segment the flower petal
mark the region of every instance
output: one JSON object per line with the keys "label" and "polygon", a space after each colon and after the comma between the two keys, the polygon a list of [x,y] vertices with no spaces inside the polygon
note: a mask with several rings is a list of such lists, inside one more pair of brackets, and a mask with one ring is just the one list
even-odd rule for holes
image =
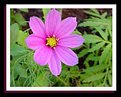
{"label": "flower petal", "polygon": [[54,50],[53,49],[51,57],[48,63],[49,68],[52,73],[52,74],[56,76],[60,74],[61,70],[61,62],[56,54]]}
{"label": "flower petal", "polygon": [[66,37],[62,38],[58,41],[58,45],[62,45],[61,46],[73,48],[81,46],[84,41],[84,39],[79,35],[73,34],[71,35],[70,35]]}
{"label": "flower petal", "polygon": [[46,32],[47,32],[49,36],[51,36],[55,30],[56,26],[61,22],[61,16],[60,12],[59,12],[54,9],[50,10],[46,17],[45,24],[46,28]]}
{"label": "flower petal", "polygon": [[27,46],[29,46],[27,47],[33,50],[35,50],[45,45],[45,43],[44,39],[41,38],[34,34],[32,34],[28,36],[25,41]]}
{"label": "flower petal", "polygon": [[78,58],[76,54],[70,49],[65,47],[60,46],[56,46],[55,51],[60,60],[65,64],[71,66],[78,64]]}
{"label": "flower petal", "polygon": [[57,27],[55,31],[55,35],[59,38],[64,37],[72,33],[76,27],[77,25],[76,18],[74,17],[69,17],[65,19],[57,26]]}
{"label": "flower petal", "polygon": [[52,53],[52,52],[51,48],[46,46],[44,46],[40,48],[35,51],[34,56],[34,61],[40,65],[46,65],[48,61],[49,59],[50,61],[50,57]]}
{"label": "flower petal", "polygon": [[46,35],[45,30],[45,26],[41,19],[37,18],[39,17],[31,16],[33,17],[30,17],[29,25],[33,33],[35,33],[39,35],[40,35],[40,36],[45,38]]}

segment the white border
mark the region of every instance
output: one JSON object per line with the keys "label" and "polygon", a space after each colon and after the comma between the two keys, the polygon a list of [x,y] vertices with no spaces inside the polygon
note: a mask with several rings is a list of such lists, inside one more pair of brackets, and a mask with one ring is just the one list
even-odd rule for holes
{"label": "white border", "polygon": [[[66,4],[62,5],[63,4],[59,5],[53,4],[48,5],[44,4],[33,4],[35,5],[31,4],[27,5],[23,4],[25,5],[19,4],[20,5],[16,4],[18,5],[12,4],[7,4],[6,13],[6,32],[7,30],[6,35],[6,63],[7,63],[6,66],[6,91],[116,91],[116,4],[102,4],[104,5],[99,4],[95,5],[91,4],[86,4],[80,5],[82,4],[74,5],[75,4],[68,5],[64,5]],[[112,74],[113,72],[112,77],[112,87],[10,87],[10,8],[112,8],[113,22],[112,24],[113,28],[112,37],[113,35],[113,49],[112,47],[113,51],[113,63],[112,67],[113,69]]]}

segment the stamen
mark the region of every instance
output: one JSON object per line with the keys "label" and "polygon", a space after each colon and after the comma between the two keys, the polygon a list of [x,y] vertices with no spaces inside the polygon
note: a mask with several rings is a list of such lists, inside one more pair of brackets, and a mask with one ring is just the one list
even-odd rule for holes
{"label": "stamen", "polygon": [[58,39],[55,38],[55,35],[54,35],[51,37],[46,38],[47,43],[45,44],[47,45],[54,48],[57,44]]}

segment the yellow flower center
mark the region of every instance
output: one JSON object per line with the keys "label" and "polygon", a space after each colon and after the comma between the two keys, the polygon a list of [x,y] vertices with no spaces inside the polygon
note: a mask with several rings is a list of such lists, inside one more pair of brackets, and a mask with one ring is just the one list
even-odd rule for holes
{"label": "yellow flower center", "polygon": [[57,39],[54,37],[50,37],[46,39],[47,41],[46,45],[49,45],[51,47],[55,47],[57,44]]}

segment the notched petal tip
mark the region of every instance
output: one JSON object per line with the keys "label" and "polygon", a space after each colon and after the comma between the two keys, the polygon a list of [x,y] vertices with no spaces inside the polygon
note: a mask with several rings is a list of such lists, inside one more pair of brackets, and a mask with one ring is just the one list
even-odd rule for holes
{"label": "notched petal tip", "polygon": [[75,21],[76,21],[76,17],[72,17]]}
{"label": "notched petal tip", "polygon": [[57,14],[55,15],[60,14],[60,12],[54,8],[53,8],[48,12],[52,14]]}
{"label": "notched petal tip", "polygon": [[76,17],[69,17],[69,19],[74,20],[72,21],[77,22],[76,19]]}
{"label": "notched petal tip", "polygon": [[37,18],[36,16],[32,16],[31,18],[30,16],[30,21]]}
{"label": "notched petal tip", "polygon": [[51,10],[55,11],[57,9],[53,8]]}
{"label": "notched petal tip", "polygon": [[53,11],[60,12],[58,11],[54,8],[52,8],[51,11]]}

